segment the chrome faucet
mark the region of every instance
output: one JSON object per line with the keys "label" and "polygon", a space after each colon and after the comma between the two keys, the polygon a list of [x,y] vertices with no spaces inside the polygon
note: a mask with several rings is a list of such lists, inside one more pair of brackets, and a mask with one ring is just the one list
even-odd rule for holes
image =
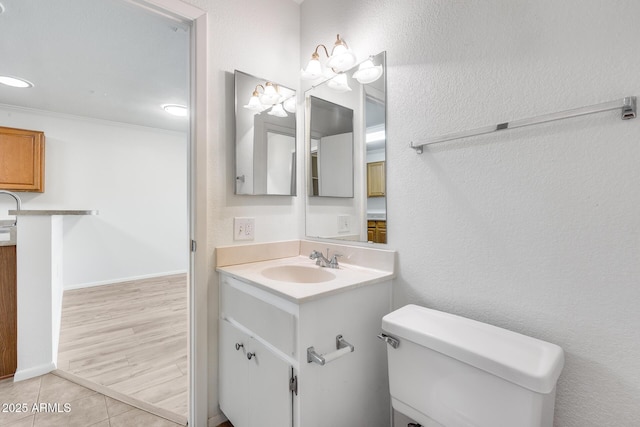
{"label": "chrome faucet", "polygon": [[[4,190],[0,190],[0,194],[6,194],[14,198],[16,202],[16,211],[20,211],[21,209],[21,200],[18,196],[18,195],[12,192]],[[14,225],[15,227],[17,224],[17,215],[16,218]]]}
{"label": "chrome faucet", "polygon": [[325,258],[324,254],[316,250],[313,250],[309,257],[309,259],[316,260],[316,265],[323,267],[327,267],[336,269],[340,267],[339,266],[337,258],[341,256],[340,254],[335,254],[329,260],[329,249],[327,249],[327,255]]}

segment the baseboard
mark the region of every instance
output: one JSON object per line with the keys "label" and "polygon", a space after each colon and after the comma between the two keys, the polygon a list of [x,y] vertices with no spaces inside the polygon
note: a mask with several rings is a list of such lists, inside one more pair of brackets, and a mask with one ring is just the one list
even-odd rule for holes
{"label": "baseboard", "polygon": [[76,284],[68,285],[64,285],[64,290],[72,290],[114,284],[146,279],[162,277],[182,274],[186,274],[188,272],[185,270],[178,270],[176,271],[170,271],[166,272],[135,276],[132,276],[124,278],[112,279],[108,280],[91,282]]}
{"label": "baseboard", "polygon": [[52,360],[51,362],[36,366],[31,368],[19,370],[16,371],[13,378],[15,382],[21,381],[43,375],[51,372],[57,368],[55,364]]}
{"label": "baseboard", "polygon": [[62,370],[53,370],[52,374],[60,377],[97,392],[109,397],[120,401],[129,405],[150,413],[178,424],[185,426],[187,425],[187,417],[159,407],[152,404],[111,389],[103,385],[99,384]]}
{"label": "baseboard", "polygon": [[208,427],[216,427],[225,422],[228,421],[227,417],[222,413],[220,411],[220,413],[208,419],[208,424],[207,422]]}

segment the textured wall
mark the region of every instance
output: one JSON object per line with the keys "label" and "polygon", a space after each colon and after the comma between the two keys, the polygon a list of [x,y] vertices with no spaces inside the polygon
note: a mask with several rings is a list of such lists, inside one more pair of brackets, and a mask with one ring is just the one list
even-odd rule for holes
{"label": "textured wall", "polygon": [[566,353],[566,366],[559,380],[555,425],[564,427],[640,425],[640,397],[640,232],[640,120],[622,121],[612,112],[439,145],[419,156],[407,146],[411,140],[587,105],[640,94],[639,26],[640,2],[630,1],[461,1],[305,0],[301,7],[301,57],[304,61],[318,43],[330,43],[340,32],[360,57],[388,50],[388,246],[398,251],[399,275],[394,284],[394,306],[413,302],[497,325],[562,345]]}

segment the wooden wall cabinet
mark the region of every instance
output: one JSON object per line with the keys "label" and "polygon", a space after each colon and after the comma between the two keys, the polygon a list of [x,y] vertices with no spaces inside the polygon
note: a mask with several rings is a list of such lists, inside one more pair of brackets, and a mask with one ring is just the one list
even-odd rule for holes
{"label": "wooden wall cabinet", "polygon": [[367,164],[367,197],[381,197],[385,196],[385,161],[380,161],[378,162],[372,162]]}
{"label": "wooden wall cabinet", "polygon": [[0,189],[16,191],[37,192],[44,192],[44,151],[45,139],[44,132],[10,128],[0,126]]}

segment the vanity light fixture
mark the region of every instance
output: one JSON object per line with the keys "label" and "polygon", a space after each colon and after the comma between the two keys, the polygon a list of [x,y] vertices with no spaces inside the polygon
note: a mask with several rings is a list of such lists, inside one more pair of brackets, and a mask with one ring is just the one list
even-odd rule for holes
{"label": "vanity light fixture", "polygon": [[29,88],[34,86],[33,83],[21,78],[9,76],[0,76],[0,84],[17,88]]}
{"label": "vanity light fixture", "polygon": [[188,114],[188,110],[186,106],[175,104],[166,104],[161,107],[166,111],[166,112],[172,115],[180,117],[186,117]]}
{"label": "vanity light fixture", "polygon": [[[259,113],[271,107],[271,110],[268,114],[280,117],[287,117],[286,111],[293,113],[295,112],[295,97],[292,97],[285,99],[277,88],[279,87],[271,82],[266,82],[264,85],[260,84],[256,85],[248,104],[243,106],[243,107],[255,112]],[[293,100],[293,105],[291,105],[291,100]],[[262,91],[259,90],[261,87]]]}
{"label": "vanity light fixture", "polygon": [[319,44],[313,52],[310,60],[305,68],[301,70],[301,77],[306,80],[313,80],[321,77],[326,76],[319,59],[320,57],[318,50],[322,47],[328,59],[327,64],[329,77],[335,73],[343,72],[354,66],[357,60],[356,56],[343,39],[338,35],[330,56],[325,45]]}

